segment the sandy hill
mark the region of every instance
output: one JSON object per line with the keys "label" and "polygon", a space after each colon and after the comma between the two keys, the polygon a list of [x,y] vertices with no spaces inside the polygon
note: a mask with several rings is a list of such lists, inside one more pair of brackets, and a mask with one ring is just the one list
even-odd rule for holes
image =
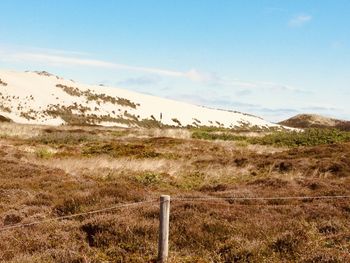
{"label": "sandy hill", "polygon": [[213,109],[153,96],[138,93],[118,88],[94,85],[84,85],[71,80],[64,79],[44,71],[40,72],[17,72],[0,70],[0,116],[3,121],[11,120],[19,123],[57,125],[67,124],[76,125],[93,125],[135,127],[139,126],[146,127],[166,125],[179,127],[184,126],[211,126],[231,128],[252,127],[261,127],[266,128],[279,127],[279,125],[271,123],[255,116],[238,112]]}
{"label": "sandy hill", "polygon": [[337,128],[343,130],[350,130],[350,121],[341,120],[327,117],[315,114],[300,114],[293,117],[283,121],[279,123],[279,124],[290,127],[297,128]]}

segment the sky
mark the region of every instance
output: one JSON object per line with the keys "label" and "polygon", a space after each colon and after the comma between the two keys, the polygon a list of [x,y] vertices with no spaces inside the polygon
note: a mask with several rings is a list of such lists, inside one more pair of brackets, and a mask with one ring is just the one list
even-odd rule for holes
{"label": "sky", "polygon": [[89,84],[103,84],[215,108],[235,110],[254,114],[276,122],[300,113],[314,113],[350,120],[350,0],[249,0],[73,0],[0,0],[0,69],[13,70],[45,70],[60,76]]}

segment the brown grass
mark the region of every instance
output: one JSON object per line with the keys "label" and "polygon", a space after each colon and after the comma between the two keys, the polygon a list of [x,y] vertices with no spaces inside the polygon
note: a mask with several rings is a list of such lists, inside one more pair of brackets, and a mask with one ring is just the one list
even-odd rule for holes
{"label": "brown grass", "polygon": [[[154,199],[165,193],[175,196],[291,196],[350,195],[350,144],[302,148],[290,150],[259,146],[239,145],[233,142],[218,142],[189,139],[187,130],[151,130],[62,127],[56,128],[5,124],[0,129],[5,134],[0,141],[0,227],[89,211],[123,203]],[[311,200],[219,201],[173,201],[171,205],[170,262],[348,262],[350,249],[350,206],[347,200]],[[142,206],[42,224],[0,232],[0,261],[7,262],[154,262],[157,252],[158,202]],[[155,156],[144,154],[150,152],[159,153]],[[88,154],[84,151],[92,147],[93,151]],[[164,137],[167,133],[175,138]]]}

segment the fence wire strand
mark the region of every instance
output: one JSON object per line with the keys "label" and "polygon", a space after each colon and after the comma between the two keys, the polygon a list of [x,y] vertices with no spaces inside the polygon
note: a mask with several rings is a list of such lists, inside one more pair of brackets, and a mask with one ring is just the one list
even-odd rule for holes
{"label": "fence wire strand", "polygon": [[40,220],[28,223],[23,223],[2,227],[0,228],[0,232],[17,228],[27,227],[43,223],[45,223],[53,221],[57,221],[61,220],[74,218],[76,217],[83,216],[100,213],[114,210],[122,208],[131,207],[157,202],[157,200],[151,200],[149,201],[142,201],[138,202],[121,204],[106,208],[85,212],[69,215],[51,218],[49,219]]}
{"label": "fence wire strand", "polygon": [[[173,197],[169,200],[172,202],[196,202],[219,201],[257,201],[280,200],[329,200],[350,199],[350,196],[344,195],[338,195],[336,196],[290,196],[268,197],[237,197],[233,196],[227,197],[189,197],[183,196],[185,197],[177,196]],[[85,212],[69,215],[63,216],[40,220],[28,223],[21,223],[13,225],[1,227],[0,232],[13,229],[32,226],[38,224],[61,220],[74,218],[76,217],[90,215],[110,211],[116,210],[121,208],[132,207],[158,202],[158,200],[153,199],[153,200],[130,203],[121,204],[106,208]]]}
{"label": "fence wire strand", "polygon": [[260,201],[273,200],[313,200],[330,199],[328,200],[335,199],[350,199],[350,196],[344,195],[340,195],[336,196],[290,196],[268,197],[175,197],[170,200],[175,201],[204,201],[208,200],[227,201],[229,200],[234,201],[247,201],[251,200],[253,201],[258,200],[256,201],[262,200]]}

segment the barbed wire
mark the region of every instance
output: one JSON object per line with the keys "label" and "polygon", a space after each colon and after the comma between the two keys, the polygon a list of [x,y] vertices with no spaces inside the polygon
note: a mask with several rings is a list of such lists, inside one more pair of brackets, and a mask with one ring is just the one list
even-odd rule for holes
{"label": "barbed wire", "polygon": [[158,201],[156,200],[151,200],[147,201],[142,201],[138,202],[121,204],[106,208],[85,212],[69,215],[51,218],[47,219],[39,220],[33,222],[27,223],[21,223],[13,225],[2,227],[0,228],[0,232],[17,228],[27,227],[43,223],[45,223],[53,221],[57,221],[61,220],[74,218],[76,217],[94,214],[100,213],[127,207],[137,206],[145,204],[154,203]]}

